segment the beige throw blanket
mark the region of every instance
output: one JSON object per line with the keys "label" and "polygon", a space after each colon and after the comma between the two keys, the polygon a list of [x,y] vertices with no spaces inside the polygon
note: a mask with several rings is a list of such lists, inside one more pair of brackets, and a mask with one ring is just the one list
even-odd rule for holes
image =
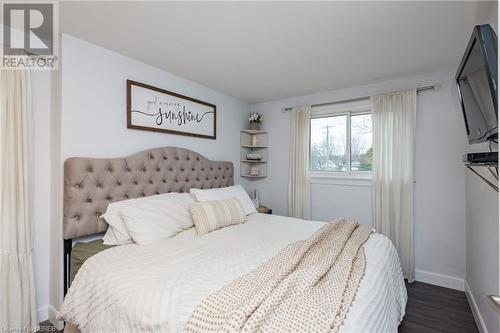
{"label": "beige throw blanket", "polygon": [[205,299],[195,309],[187,326],[187,332],[209,332],[220,331],[227,332],[244,331],[253,332],[257,331],[276,332],[338,332],[351,306],[365,269],[365,256],[362,246],[370,236],[371,229],[356,222],[351,222],[341,219],[325,225],[308,239],[289,244],[274,257],[253,271],[239,278]]}

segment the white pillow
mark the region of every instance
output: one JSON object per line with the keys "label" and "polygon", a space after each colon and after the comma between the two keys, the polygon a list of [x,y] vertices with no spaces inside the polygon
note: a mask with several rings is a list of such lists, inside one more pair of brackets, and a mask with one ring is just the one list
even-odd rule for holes
{"label": "white pillow", "polygon": [[[163,194],[145,197],[114,202],[108,205],[105,213],[101,217],[105,219],[109,226],[103,238],[103,244],[108,245],[124,245],[132,243],[133,240],[123,219],[121,213],[121,211],[128,207],[133,206],[139,203],[154,200],[166,198],[166,197],[179,196],[189,197],[189,194],[185,193],[184,194],[178,193],[166,193],[168,194]],[[190,197],[191,202],[193,201]],[[191,221],[191,226],[193,225]]]}
{"label": "white pillow", "polygon": [[182,231],[193,227],[193,223],[189,211],[189,207],[194,201],[188,193],[178,194],[180,193],[173,193],[162,196],[162,195],[151,197],[151,200],[143,200],[127,206],[120,210],[121,215],[129,233],[136,244],[149,244],[162,239],[166,239],[171,237]]}
{"label": "white pillow", "polygon": [[119,212],[120,208],[126,205],[131,201],[135,200],[137,199],[129,199],[131,200],[126,200],[114,202],[108,205],[105,213],[100,217],[105,219],[109,226],[103,238],[103,245],[124,245],[129,244],[133,242],[131,237],[127,230],[123,220]]}
{"label": "white pillow", "polygon": [[222,188],[210,189],[191,189],[190,192],[195,198],[199,202],[207,201],[222,200],[234,198],[237,198],[240,202],[246,215],[248,215],[256,212],[255,206],[250,198],[247,193],[241,185],[231,186]]}
{"label": "white pillow", "polygon": [[109,225],[103,237],[103,244],[105,245],[121,245],[128,244],[131,242],[131,238],[124,240],[125,243],[123,244],[119,244],[119,243],[114,233],[113,228]]}

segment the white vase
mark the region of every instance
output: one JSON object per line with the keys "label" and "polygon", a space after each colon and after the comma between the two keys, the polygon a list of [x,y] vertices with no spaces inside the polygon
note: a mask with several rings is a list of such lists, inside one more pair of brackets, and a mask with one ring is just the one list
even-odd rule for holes
{"label": "white vase", "polygon": [[257,142],[257,137],[256,135],[252,135],[251,145],[253,146],[257,146],[258,140]]}

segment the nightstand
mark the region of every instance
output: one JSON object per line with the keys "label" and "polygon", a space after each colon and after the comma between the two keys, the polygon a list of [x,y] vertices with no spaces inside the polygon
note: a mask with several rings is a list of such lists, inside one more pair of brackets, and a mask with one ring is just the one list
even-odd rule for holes
{"label": "nightstand", "polygon": [[268,214],[272,214],[272,208],[267,207],[263,206],[259,206],[261,207],[257,208],[257,212],[259,213]]}

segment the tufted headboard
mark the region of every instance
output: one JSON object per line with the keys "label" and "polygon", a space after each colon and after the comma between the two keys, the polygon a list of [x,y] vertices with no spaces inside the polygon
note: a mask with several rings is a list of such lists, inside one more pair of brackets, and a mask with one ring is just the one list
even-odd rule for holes
{"label": "tufted headboard", "polygon": [[63,235],[64,239],[71,239],[103,232],[107,229],[107,224],[100,216],[111,202],[170,192],[188,192],[192,188],[215,188],[233,185],[233,166],[231,162],[217,162],[211,161],[197,153],[186,149],[174,147],[163,147],[144,151],[122,158],[70,158],[65,161],[64,168],[64,192]]}

